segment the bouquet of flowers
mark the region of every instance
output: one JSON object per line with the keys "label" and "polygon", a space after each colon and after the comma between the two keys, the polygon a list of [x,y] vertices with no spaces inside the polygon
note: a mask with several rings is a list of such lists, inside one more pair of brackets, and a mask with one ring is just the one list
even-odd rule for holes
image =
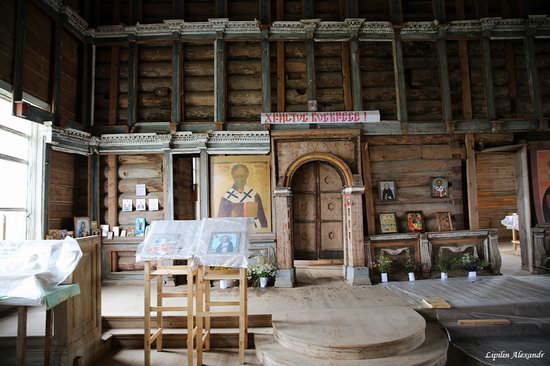
{"label": "bouquet of flowers", "polygon": [[470,253],[466,253],[461,257],[460,258],[458,262],[459,266],[465,270],[471,272],[477,271],[477,270],[489,267],[489,263],[487,261],[483,261],[478,257],[474,256]]}
{"label": "bouquet of flowers", "polygon": [[375,261],[374,267],[378,269],[381,273],[387,273],[390,269],[393,262],[392,258],[383,254],[381,254],[376,262]]}

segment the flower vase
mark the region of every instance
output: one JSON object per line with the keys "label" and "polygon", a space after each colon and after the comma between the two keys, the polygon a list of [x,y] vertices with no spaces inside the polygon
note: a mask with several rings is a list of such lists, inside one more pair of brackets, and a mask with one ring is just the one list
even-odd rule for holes
{"label": "flower vase", "polygon": [[266,277],[260,277],[260,288],[266,288],[267,286],[268,278]]}
{"label": "flower vase", "polygon": [[229,286],[228,281],[223,279],[221,279],[220,282],[220,288],[223,289],[227,289]]}
{"label": "flower vase", "polygon": [[388,281],[388,274],[386,273],[381,273],[381,282],[383,283],[387,283]]}
{"label": "flower vase", "polygon": [[414,272],[409,272],[408,275],[409,281],[415,281],[415,276]]}
{"label": "flower vase", "polygon": [[477,275],[476,271],[469,271],[468,274],[468,279],[474,281],[476,280]]}
{"label": "flower vase", "polygon": [[448,273],[446,272],[441,272],[441,280],[447,280],[448,278]]}

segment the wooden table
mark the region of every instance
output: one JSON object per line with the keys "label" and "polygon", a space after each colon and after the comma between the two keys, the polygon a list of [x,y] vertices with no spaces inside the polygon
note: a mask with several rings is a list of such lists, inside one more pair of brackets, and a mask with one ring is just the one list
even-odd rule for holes
{"label": "wooden table", "polygon": [[44,355],[44,365],[49,366],[51,362],[51,343],[53,331],[53,308],[74,296],[80,294],[80,288],[78,284],[72,284],[70,285],[59,285],[36,300],[32,300],[21,298],[4,298],[0,299],[0,305],[14,305],[18,307],[18,322],[17,341],[16,358],[18,366],[25,366],[26,362],[26,357],[27,319],[28,307],[33,306],[46,306],[45,344]]}

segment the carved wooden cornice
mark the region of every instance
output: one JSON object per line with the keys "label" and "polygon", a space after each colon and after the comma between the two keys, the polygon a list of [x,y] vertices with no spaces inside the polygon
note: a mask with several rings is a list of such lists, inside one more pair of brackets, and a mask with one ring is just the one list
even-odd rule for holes
{"label": "carved wooden cornice", "polygon": [[99,151],[101,154],[108,153],[141,153],[160,152],[170,148],[170,143],[173,135],[167,134],[145,133],[135,133],[133,134],[105,134],[100,137]]}
{"label": "carved wooden cornice", "polygon": [[70,128],[65,128],[65,129],[45,124],[49,130],[50,136],[50,142],[52,149],[63,152],[80,154],[81,155],[89,155],[93,152],[90,148],[91,134],[78,130]]}
{"label": "carved wooden cornice", "polygon": [[210,154],[229,154],[233,153],[254,154],[267,154],[270,150],[270,136],[268,131],[213,131],[209,133],[207,144],[207,152]]}

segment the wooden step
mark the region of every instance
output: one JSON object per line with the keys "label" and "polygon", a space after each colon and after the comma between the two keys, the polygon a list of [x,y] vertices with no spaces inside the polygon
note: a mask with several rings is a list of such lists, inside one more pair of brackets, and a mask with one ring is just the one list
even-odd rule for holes
{"label": "wooden step", "polygon": [[382,358],[363,360],[340,360],[316,358],[284,347],[275,340],[273,336],[265,335],[255,335],[256,354],[259,360],[265,366],[373,366],[421,366],[441,366],[445,365],[447,357],[448,340],[443,332],[434,324],[429,324],[426,328],[426,334],[424,342],[417,348],[409,352]]}
{"label": "wooden step", "polygon": [[423,317],[408,306],[392,306],[375,309],[349,309],[343,310],[296,312],[279,315],[273,323],[273,331],[276,341],[288,349],[315,357],[330,359],[368,359],[385,357],[408,352],[418,347],[424,342],[426,322]]}
{"label": "wooden step", "polygon": [[[144,332],[143,328],[127,328],[123,329],[113,329],[103,333],[102,340],[106,342],[110,342],[113,347],[121,348],[142,349],[144,345]],[[239,330],[231,328],[211,329],[211,346],[215,348],[238,348],[239,344]],[[163,333],[163,346],[166,348],[181,348],[185,347],[187,338],[187,333],[186,329],[165,329]],[[255,328],[256,334],[269,335],[272,333],[272,328]],[[254,347],[254,339],[255,333],[249,332],[249,343],[248,348]]]}
{"label": "wooden step", "polygon": [[[144,316],[103,316],[102,325],[104,330],[113,329],[136,328],[144,328]],[[215,317],[211,318],[211,328],[239,328],[239,321],[238,317],[230,316],[224,317]],[[271,314],[251,314],[248,318],[248,328],[265,327],[271,327],[272,322],[272,318]],[[187,328],[187,316],[180,316],[170,315],[163,317],[163,323],[165,328]],[[156,327],[156,317],[152,312],[152,327]]]}

